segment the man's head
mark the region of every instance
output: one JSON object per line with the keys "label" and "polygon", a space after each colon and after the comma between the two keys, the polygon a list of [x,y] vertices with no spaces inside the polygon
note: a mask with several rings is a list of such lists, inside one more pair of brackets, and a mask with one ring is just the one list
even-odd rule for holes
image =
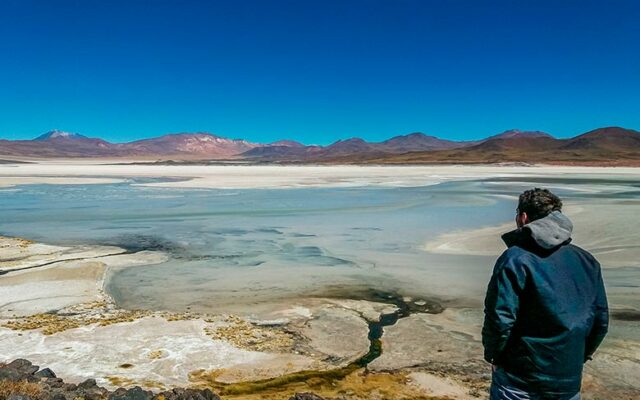
{"label": "man's head", "polygon": [[517,210],[516,221],[517,226],[521,227],[531,222],[545,217],[554,211],[561,211],[562,207],[562,201],[555,195],[546,189],[535,188],[524,192],[519,197],[519,201]]}

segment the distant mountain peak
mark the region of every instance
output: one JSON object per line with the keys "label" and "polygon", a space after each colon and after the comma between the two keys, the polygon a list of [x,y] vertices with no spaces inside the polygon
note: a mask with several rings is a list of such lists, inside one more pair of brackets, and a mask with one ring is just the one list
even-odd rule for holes
{"label": "distant mountain peak", "polygon": [[205,138],[205,140],[214,138],[218,138],[219,136],[206,132],[178,132],[174,133],[168,133],[160,136],[148,138],[152,140],[162,138]]}
{"label": "distant mountain peak", "polygon": [[419,132],[415,132],[404,135],[396,136],[379,143],[379,145],[387,151],[398,152],[422,151],[429,150],[444,149],[463,146],[460,143],[438,138],[438,137]]}
{"label": "distant mountain peak", "polygon": [[180,132],[176,133],[171,133],[160,136],[147,139],[142,139],[147,141],[154,140],[177,140],[197,142],[225,143],[235,142],[238,143],[245,143],[249,144],[249,142],[243,139],[235,138],[228,138],[217,135],[207,132]]}
{"label": "distant mountain peak", "polygon": [[33,140],[39,141],[43,141],[53,139],[86,139],[87,137],[79,134],[55,129],[42,134]]}
{"label": "distant mountain peak", "polygon": [[435,136],[424,134],[426,133],[420,132],[412,132],[414,133],[410,133],[403,136],[411,138],[422,137],[433,137]]}
{"label": "distant mountain peak", "polygon": [[414,132],[408,134],[395,136],[382,142],[383,143],[387,143],[395,141],[419,140],[441,140],[445,141],[445,140],[420,132]]}
{"label": "distant mountain peak", "polygon": [[596,137],[601,136],[599,137],[616,136],[639,136],[640,132],[630,129],[614,126],[606,127],[595,129],[577,137]]}
{"label": "distant mountain peak", "polygon": [[279,140],[271,143],[268,145],[273,146],[295,147],[297,148],[305,147],[305,145],[295,140],[283,139],[284,140]]}
{"label": "distant mountain peak", "polygon": [[553,136],[545,132],[539,131],[527,131],[516,129],[511,129],[490,137],[487,139],[499,139],[522,138],[527,138],[544,137],[553,138]]}
{"label": "distant mountain peak", "polygon": [[333,143],[333,144],[344,143],[365,143],[367,142],[363,139],[358,137],[351,137],[353,138],[344,139],[340,139]]}

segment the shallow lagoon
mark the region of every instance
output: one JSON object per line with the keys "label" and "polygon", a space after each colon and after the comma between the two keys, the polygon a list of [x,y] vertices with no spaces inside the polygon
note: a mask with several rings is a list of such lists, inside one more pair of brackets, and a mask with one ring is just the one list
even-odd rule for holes
{"label": "shallow lagoon", "polygon": [[[596,199],[606,201],[635,202],[640,196],[639,181],[571,178],[496,179],[449,182],[420,187],[381,187],[274,189],[183,189],[140,186],[140,180],[104,185],[31,185],[1,190],[0,233],[56,244],[98,243],[118,245],[133,250],[150,248],[164,250],[171,255],[170,261],[161,265],[132,268],[116,272],[109,280],[108,290],[122,307],[173,311],[234,312],[257,316],[292,297],[319,296],[339,290],[347,297],[349,291],[364,287],[396,292],[402,295],[432,296],[450,304],[479,306],[493,263],[493,257],[431,254],[423,251],[423,244],[442,233],[504,223],[513,219],[516,199],[513,195],[534,185],[553,188],[570,203]],[[608,284],[626,291],[638,291],[640,272],[632,268],[607,270]]]}

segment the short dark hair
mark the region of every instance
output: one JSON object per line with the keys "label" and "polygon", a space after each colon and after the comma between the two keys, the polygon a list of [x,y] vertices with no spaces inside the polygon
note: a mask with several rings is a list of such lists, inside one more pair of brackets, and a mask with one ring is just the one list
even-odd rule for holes
{"label": "short dark hair", "polygon": [[554,211],[561,211],[562,207],[562,200],[547,189],[535,188],[524,192],[519,196],[518,213],[527,213],[530,221],[533,221],[545,217]]}

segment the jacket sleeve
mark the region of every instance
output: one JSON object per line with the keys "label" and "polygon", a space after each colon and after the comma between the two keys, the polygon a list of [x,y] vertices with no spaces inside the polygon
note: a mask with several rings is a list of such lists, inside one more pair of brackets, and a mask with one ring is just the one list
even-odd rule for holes
{"label": "jacket sleeve", "polygon": [[521,263],[509,256],[509,252],[505,252],[497,261],[494,267],[493,273],[487,289],[484,312],[485,316],[482,331],[482,340],[484,348],[484,359],[493,364],[497,363],[501,354],[504,350],[508,341],[518,313],[520,302],[520,294],[523,290],[526,279],[524,269]]}
{"label": "jacket sleeve", "polygon": [[593,307],[594,315],[594,321],[590,331],[586,339],[585,352],[585,361],[591,358],[593,354],[602,342],[608,331],[609,314],[608,313],[608,304],[600,267],[598,264],[598,274],[596,286],[596,295]]}

